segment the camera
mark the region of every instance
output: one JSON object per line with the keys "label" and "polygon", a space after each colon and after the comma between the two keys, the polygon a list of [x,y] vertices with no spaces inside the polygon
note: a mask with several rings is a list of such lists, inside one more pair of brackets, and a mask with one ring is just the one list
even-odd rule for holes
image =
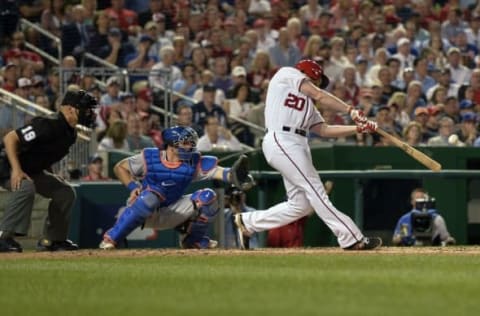
{"label": "camera", "polygon": [[435,209],[436,205],[436,201],[435,198],[425,195],[425,198],[421,199],[416,199],[415,202],[415,209],[421,211],[425,212],[431,209]]}

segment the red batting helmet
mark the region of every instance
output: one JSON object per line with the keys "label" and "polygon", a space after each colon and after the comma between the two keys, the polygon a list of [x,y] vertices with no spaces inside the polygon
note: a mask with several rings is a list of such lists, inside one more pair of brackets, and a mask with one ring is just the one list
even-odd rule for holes
{"label": "red batting helmet", "polygon": [[319,87],[323,89],[327,87],[329,83],[329,79],[328,77],[324,75],[324,72],[322,66],[317,63],[316,61],[309,59],[305,59],[300,61],[295,65],[295,69],[296,68],[309,77],[311,80],[316,81],[320,79],[321,79],[321,84],[320,82]]}

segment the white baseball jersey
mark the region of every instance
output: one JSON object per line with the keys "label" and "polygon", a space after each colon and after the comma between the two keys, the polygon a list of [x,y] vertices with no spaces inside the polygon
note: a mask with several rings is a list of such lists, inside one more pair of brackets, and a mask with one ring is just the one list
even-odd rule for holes
{"label": "white baseball jersey", "polygon": [[273,206],[267,210],[242,213],[242,220],[248,232],[258,232],[283,226],[309,214],[312,208],[337,237],[339,245],[343,248],[349,247],[362,240],[363,236],[360,230],[348,216],[341,212],[331,203],[313,163],[307,138],[305,134],[311,127],[324,121],[311,99],[299,91],[300,86],[303,80],[308,80],[306,76],[297,69],[289,67],[283,67],[275,74],[270,82],[267,93],[265,113],[266,126],[268,130],[262,144],[262,149],[266,160],[272,167],[279,171],[282,176],[288,200]]}
{"label": "white baseball jersey", "polygon": [[313,100],[304,94],[300,92],[300,86],[303,81],[308,79],[304,74],[295,68],[289,67],[283,67],[273,76],[269,84],[266,98],[265,117],[265,125],[268,130],[278,131],[282,131],[284,126],[297,129],[308,131],[311,126],[324,122],[323,118],[316,108]]}

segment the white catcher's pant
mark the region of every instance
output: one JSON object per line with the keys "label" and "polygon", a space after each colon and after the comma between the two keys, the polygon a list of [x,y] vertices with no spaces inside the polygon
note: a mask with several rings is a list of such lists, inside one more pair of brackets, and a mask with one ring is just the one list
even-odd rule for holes
{"label": "white catcher's pant", "polygon": [[243,213],[242,218],[247,230],[251,232],[258,232],[283,226],[309,214],[313,208],[317,215],[322,219],[335,235],[339,244],[343,248],[348,247],[363,239],[363,235],[351,218],[336,209],[330,201],[318,174],[313,165],[307,138],[293,133],[285,132],[269,131],[266,135],[263,142],[263,151],[267,161],[270,165],[281,173],[289,201],[275,205],[267,210]]}

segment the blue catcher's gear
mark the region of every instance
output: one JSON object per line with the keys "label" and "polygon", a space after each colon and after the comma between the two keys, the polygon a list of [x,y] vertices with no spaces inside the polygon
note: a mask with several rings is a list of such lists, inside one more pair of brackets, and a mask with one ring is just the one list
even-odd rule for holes
{"label": "blue catcher's gear", "polygon": [[185,235],[181,241],[182,248],[198,248],[202,249],[207,248],[212,248],[212,242],[206,235],[208,228],[208,223],[215,217],[219,210],[218,202],[216,197],[216,193],[211,189],[204,189],[198,190],[191,195],[191,199],[197,212],[197,217],[188,222],[184,231]]}
{"label": "blue catcher's gear", "polygon": [[160,205],[159,197],[155,193],[148,191],[143,191],[130,206],[126,207],[125,211],[120,215],[115,224],[110,230],[106,232],[104,238],[108,239],[115,243],[121,241],[136,228],[142,225],[147,217]]}
{"label": "blue catcher's gear", "polygon": [[187,161],[191,160],[193,155],[197,152],[196,146],[198,141],[198,135],[194,129],[190,127],[175,126],[166,129],[162,131],[162,137],[164,142],[166,146],[171,146],[177,148],[179,157],[179,159],[183,161]]}
{"label": "blue catcher's gear", "polygon": [[200,167],[203,173],[204,172],[205,173],[216,167],[218,162],[218,158],[214,156],[202,156],[200,160]]}
{"label": "blue catcher's gear", "polygon": [[193,179],[194,178],[198,162],[200,155],[194,155],[191,163],[183,163],[174,169],[172,169],[162,163],[159,150],[155,148],[148,148],[143,150],[144,161],[145,161],[147,172],[142,182],[142,189],[150,190],[155,192],[163,198],[163,200],[160,206],[166,206],[178,200],[184,193],[186,189]]}

